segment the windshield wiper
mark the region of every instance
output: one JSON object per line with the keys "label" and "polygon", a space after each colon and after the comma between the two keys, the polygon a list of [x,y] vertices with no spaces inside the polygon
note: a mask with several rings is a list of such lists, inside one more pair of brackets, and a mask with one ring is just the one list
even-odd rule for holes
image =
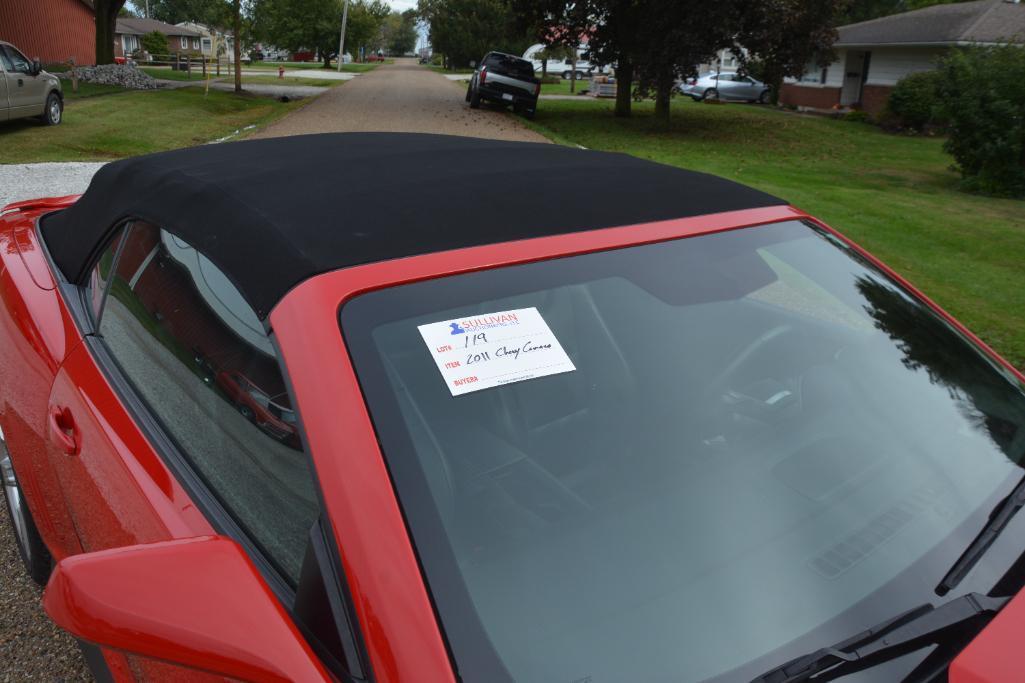
{"label": "windshield wiper", "polygon": [[944,595],[957,586],[981,558],[1009,523],[1011,519],[1025,504],[1025,479],[1024,477],[1006,499],[1000,502],[991,513],[987,523],[939,583],[935,590],[938,595]]}
{"label": "windshield wiper", "polygon": [[1009,601],[1010,597],[994,598],[977,593],[970,593],[935,607],[925,604],[894,617],[841,642],[794,659],[753,679],[751,683],[796,683],[835,668],[890,651],[896,654],[913,645],[933,642],[938,634],[984,614],[998,611]]}

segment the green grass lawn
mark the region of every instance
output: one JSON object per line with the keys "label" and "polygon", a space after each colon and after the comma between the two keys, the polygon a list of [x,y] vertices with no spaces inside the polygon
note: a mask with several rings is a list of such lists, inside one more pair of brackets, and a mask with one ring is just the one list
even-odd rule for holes
{"label": "green grass lawn", "polygon": [[79,83],[77,92],[72,90],[72,84],[70,80],[62,80],[63,93],[65,101],[70,101],[98,96],[132,92],[119,86],[96,84],[81,82]]}
{"label": "green grass lawn", "polygon": [[138,67],[144,72],[154,78],[158,79],[180,81],[194,80],[198,81],[204,78],[201,67],[194,65],[192,72],[184,71],[177,71],[164,67]]}
{"label": "green grass lawn", "polygon": [[61,126],[45,127],[32,120],[10,122],[0,127],[0,163],[21,163],[51,161],[105,160],[154,152],[200,144],[229,135],[250,125],[262,126],[301,106],[301,102],[280,103],[276,99],[213,91],[205,96],[202,88],[190,87],[176,90],[133,91],[122,94],[90,97],[69,101]]}
{"label": "green grass lawn", "polygon": [[571,82],[568,80],[561,80],[557,83],[542,83],[541,95],[568,95],[579,94],[589,88],[590,80],[578,80],[575,85],[575,93],[570,91]]}
{"label": "green grass lawn", "polygon": [[958,191],[958,175],[951,169],[952,159],[942,151],[942,139],[890,135],[870,125],[746,105],[708,105],[674,98],[671,128],[665,131],[651,116],[651,103],[635,104],[632,120],[615,119],[610,101],[585,98],[580,101],[543,101],[531,126],[558,142],[627,153],[656,161],[717,174],[775,194],[832,225],[873,252],[962,321],[1019,368],[1025,368],[1025,202],[976,196]]}
{"label": "green grass lawn", "polygon": [[[242,80],[243,85],[252,84],[299,86],[334,87],[345,82],[344,80],[336,79],[324,79],[300,77],[291,77],[279,78],[274,75],[263,75],[253,76],[243,74]],[[234,81],[229,77],[226,81],[230,83]]]}

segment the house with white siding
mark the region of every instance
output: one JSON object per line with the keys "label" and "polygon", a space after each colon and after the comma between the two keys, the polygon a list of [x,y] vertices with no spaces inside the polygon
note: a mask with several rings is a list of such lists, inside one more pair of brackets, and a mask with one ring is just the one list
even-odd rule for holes
{"label": "house with white siding", "polygon": [[934,69],[938,60],[953,48],[977,44],[1025,43],[1025,5],[1018,0],[976,0],[971,2],[944,4],[840,27],[835,45],[836,61],[824,67],[812,64],[800,79],[788,79],[780,94],[780,102],[803,109],[820,110],[855,108],[874,114],[881,112],[896,83],[907,74]]}

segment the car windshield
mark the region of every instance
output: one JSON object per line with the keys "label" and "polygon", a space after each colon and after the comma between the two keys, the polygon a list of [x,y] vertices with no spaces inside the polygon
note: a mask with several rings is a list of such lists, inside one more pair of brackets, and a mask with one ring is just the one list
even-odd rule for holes
{"label": "car windshield", "polygon": [[[992,360],[946,321],[827,231],[794,221],[433,279],[362,294],[342,307],[342,328],[461,679],[573,682],[747,680],[789,658],[839,640],[936,595],[931,590],[1020,476],[1025,439],[1025,390],[1014,374]],[[984,593],[1010,562],[986,556]]]}
{"label": "car windshield", "polygon": [[525,60],[506,55],[492,54],[484,60],[484,66],[491,72],[516,78],[521,78],[530,79],[534,77],[534,69],[532,64]]}

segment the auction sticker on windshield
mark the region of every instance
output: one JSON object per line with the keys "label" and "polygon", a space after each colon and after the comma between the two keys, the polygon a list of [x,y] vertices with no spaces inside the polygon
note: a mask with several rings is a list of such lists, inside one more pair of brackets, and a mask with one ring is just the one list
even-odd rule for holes
{"label": "auction sticker on windshield", "polygon": [[477,315],[417,326],[452,396],[456,396],[497,386],[572,371],[576,368],[536,307]]}

